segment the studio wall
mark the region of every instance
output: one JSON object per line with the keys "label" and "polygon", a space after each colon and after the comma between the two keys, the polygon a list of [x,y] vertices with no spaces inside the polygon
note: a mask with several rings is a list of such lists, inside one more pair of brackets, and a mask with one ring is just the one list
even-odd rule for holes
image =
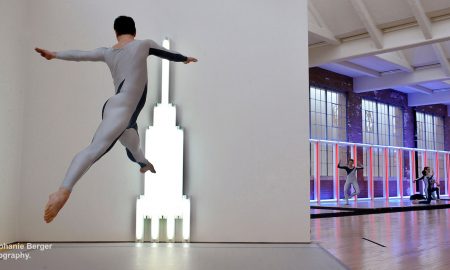
{"label": "studio wall", "polygon": [[[309,242],[309,177],[304,172],[309,169],[308,116],[307,0],[269,1],[208,1],[204,0],[182,1],[71,1],[43,0],[30,2],[29,30],[31,34],[28,51],[37,45],[51,50],[72,49],[87,49],[113,45],[115,41],[112,24],[115,17],[125,14],[133,17],[137,25],[137,39],[151,38],[160,43],[165,36],[172,39],[173,49],[200,59],[193,65],[172,64],[171,99],[178,109],[178,123],[185,131],[185,193],[192,199],[192,241],[225,242]],[[89,143],[101,118],[101,108],[104,102],[114,91],[107,66],[100,63],[80,63],[45,60],[30,52],[26,61],[30,68],[26,98],[23,164],[27,164],[27,170],[23,172],[19,229],[21,241],[134,241],[135,199],[143,190],[143,180],[136,165],[128,161],[123,147],[119,143],[87,172],[76,186],[67,205],[52,224],[45,224],[42,219],[43,208],[49,193],[57,189],[74,154]],[[138,121],[141,138],[152,121],[152,109],[159,97],[159,59],[149,59],[150,76],[147,102]]]}
{"label": "studio wall", "polygon": [[0,243],[10,243],[16,241],[19,211],[20,195],[19,191],[21,179],[21,172],[28,168],[23,164],[22,153],[22,145],[24,122],[23,114],[24,108],[24,100],[27,70],[25,63],[24,51],[28,36],[25,32],[26,26],[26,13],[27,8],[26,1],[22,0],[16,1],[0,1],[0,32],[3,38],[0,44],[1,57],[0,72],[0,122],[1,126],[0,139],[0,213]]}

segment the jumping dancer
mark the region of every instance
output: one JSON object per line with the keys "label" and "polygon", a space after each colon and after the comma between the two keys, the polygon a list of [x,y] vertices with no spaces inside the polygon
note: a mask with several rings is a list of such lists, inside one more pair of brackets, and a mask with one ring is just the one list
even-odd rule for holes
{"label": "jumping dancer", "polygon": [[[354,166],[354,162],[353,158],[348,160],[348,165],[346,166],[341,166],[340,164],[340,160],[337,167],[341,169],[345,169],[347,173],[347,176],[346,181],[344,186],[345,204],[348,205],[349,203],[348,199],[360,193],[359,187],[357,181],[356,173],[358,169],[363,169],[363,167],[361,166]],[[352,185],[355,191],[349,195],[350,189],[350,185]]]}
{"label": "jumping dancer", "polygon": [[135,24],[131,17],[121,16],[114,20],[114,28],[118,43],[110,48],[103,47],[90,51],[69,51],[53,52],[38,48],[34,49],[48,60],[57,59],[72,61],[101,61],[107,64],[111,72],[115,88],[115,95],[108,99],[102,109],[102,120],[92,140],[91,144],[76,155],[72,161],[59,190],[49,196],[49,200],[45,208],[44,219],[47,223],[52,221],[67,201],[74,185],[90,167],[94,163],[110,150],[118,139],[125,146],[128,157],[139,165],[141,174],[147,171],[156,172],[153,166],[145,157],[141,149],[136,120],[145,103],[147,88],[147,56],[152,55],[172,61],[188,63],[198,61],[194,58],[184,56],[176,52],[165,49],[152,40],[135,40],[136,31]]}

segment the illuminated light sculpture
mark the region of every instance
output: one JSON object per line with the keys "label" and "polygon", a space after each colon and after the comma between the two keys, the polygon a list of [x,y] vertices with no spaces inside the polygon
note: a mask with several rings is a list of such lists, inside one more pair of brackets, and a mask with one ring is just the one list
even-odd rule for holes
{"label": "illuminated light sculpture", "polygon": [[[146,218],[150,218],[151,240],[156,242],[160,241],[160,220],[165,218],[167,227],[166,232],[166,237],[169,242],[175,241],[175,219],[182,219],[182,228],[181,232],[183,241],[188,241],[190,238],[190,200],[183,193],[183,144],[184,136],[183,131],[180,127],[176,126],[176,107],[169,103],[169,61],[162,59],[162,84],[161,103],[157,104],[154,109],[153,126],[150,126],[146,133],[145,155],[149,157],[156,170],[155,174],[147,172],[145,175],[144,194],[138,197],[136,207],[136,241],[142,241],[144,237],[144,222]],[[169,40],[165,39],[162,46],[169,50],[170,45]]]}

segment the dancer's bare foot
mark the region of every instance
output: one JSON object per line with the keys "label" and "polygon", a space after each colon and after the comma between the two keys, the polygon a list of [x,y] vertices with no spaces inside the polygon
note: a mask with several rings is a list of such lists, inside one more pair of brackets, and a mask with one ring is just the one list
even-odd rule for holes
{"label": "dancer's bare foot", "polygon": [[53,220],[69,198],[71,192],[65,188],[61,187],[57,192],[53,193],[49,196],[49,200],[45,208],[44,219],[46,223],[50,223]]}
{"label": "dancer's bare foot", "polygon": [[150,170],[152,173],[156,173],[156,172],[153,165],[150,162],[149,164],[141,168],[140,171],[141,173],[145,173],[145,172]]}

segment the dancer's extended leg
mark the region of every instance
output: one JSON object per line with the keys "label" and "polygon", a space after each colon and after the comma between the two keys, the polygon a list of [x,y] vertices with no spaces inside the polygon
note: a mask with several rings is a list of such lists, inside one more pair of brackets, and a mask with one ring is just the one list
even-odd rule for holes
{"label": "dancer's extended leg", "polygon": [[109,151],[122,134],[127,126],[131,115],[125,107],[123,108],[116,108],[106,109],[108,113],[105,112],[105,117],[102,121],[97,130],[91,144],[76,155],[72,161],[61,186],[59,190],[49,196],[49,200],[46,206],[45,211],[44,218],[47,223],[51,222],[58,213],[68,199],[74,185],[90,167],[93,163],[102,157],[105,153]]}
{"label": "dancer's extended leg", "polygon": [[144,154],[140,146],[140,142],[139,135],[137,131],[137,127],[135,124],[133,127],[125,130],[119,139],[122,145],[126,147],[126,151],[129,158],[134,162],[138,163],[141,168],[139,172],[144,173],[149,170],[154,173],[156,172],[152,164],[146,159]]}

